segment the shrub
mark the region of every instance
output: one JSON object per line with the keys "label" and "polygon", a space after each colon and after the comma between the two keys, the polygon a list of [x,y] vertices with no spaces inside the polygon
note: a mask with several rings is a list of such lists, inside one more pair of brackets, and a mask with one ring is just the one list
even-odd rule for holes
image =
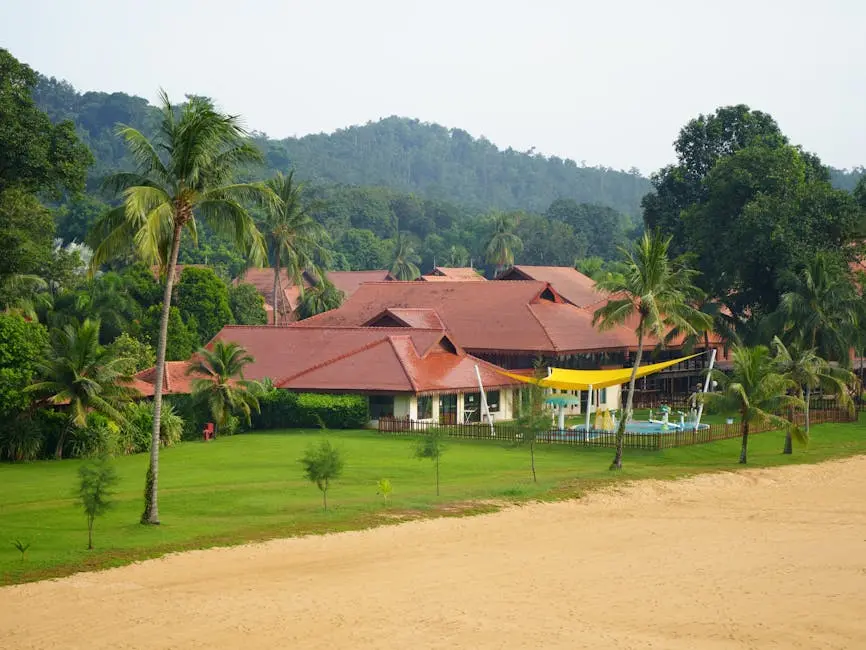
{"label": "shrub", "polygon": [[27,418],[19,418],[0,429],[0,458],[17,462],[34,460],[38,457],[43,447],[44,439],[44,434],[37,421]]}
{"label": "shrub", "polygon": [[[153,406],[151,402],[137,402],[128,405],[125,412],[127,424],[120,432],[118,438],[118,452],[125,454],[130,454],[146,452],[150,449],[153,423]],[[184,427],[184,421],[170,402],[166,401],[162,405],[160,438],[163,448],[177,443],[182,439]]]}
{"label": "shrub", "polygon": [[273,389],[265,391],[259,398],[261,412],[252,416],[252,429],[295,428],[323,428],[340,429],[363,428],[369,420],[367,398],[355,395],[338,395],[298,394],[283,390]]}
{"label": "shrub", "polygon": [[114,454],[118,446],[120,427],[101,414],[91,413],[87,416],[87,422],[85,427],[72,427],[68,441],[69,457],[94,457]]}

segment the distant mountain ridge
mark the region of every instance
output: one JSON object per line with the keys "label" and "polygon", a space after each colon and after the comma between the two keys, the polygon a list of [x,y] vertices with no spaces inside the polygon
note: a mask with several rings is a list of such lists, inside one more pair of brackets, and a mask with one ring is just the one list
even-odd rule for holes
{"label": "distant mountain ridge", "polygon": [[[296,169],[299,178],[327,184],[381,186],[431,199],[446,201],[478,212],[493,209],[544,212],[554,200],[564,198],[583,203],[607,206],[630,216],[635,225],[641,220],[640,200],[652,189],[649,179],[638,174],[601,167],[584,167],[569,159],[499,148],[483,137],[475,138],[463,130],[396,116],[327,133],[277,140],[256,133],[253,137],[265,154],[266,168],[251,171],[265,177],[277,170]],[[114,133],[116,123],[129,124],[147,133],[156,126],[156,110],[146,99],[122,93],[78,92],[68,82],[42,76],[34,94],[37,104],[54,120],[71,119],[97,159],[91,174],[96,179],[111,171],[131,166],[125,146]],[[851,191],[865,170],[861,167],[850,170],[830,169],[833,185]]]}

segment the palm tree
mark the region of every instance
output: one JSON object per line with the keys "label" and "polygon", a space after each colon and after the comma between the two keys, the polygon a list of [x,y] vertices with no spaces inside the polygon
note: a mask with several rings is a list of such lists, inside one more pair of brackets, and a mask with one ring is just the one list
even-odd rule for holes
{"label": "palm tree", "polygon": [[797,388],[796,382],[779,371],[779,366],[766,346],[747,347],[735,345],[732,352],[733,364],[732,374],[728,375],[716,370],[713,374],[721,390],[716,393],[701,393],[700,399],[724,413],[739,413],[741,429],[741,449],[739,463],[746,464],[749,432],[752,424],[776,426],[801,439],[805,439],[805,433],[791,421],[776,414],[804,407],[803,400],[787,393]]}
{"label": "palm tree", "polygon": [[816,348],[817,354],[826,359],[847,363],[852,336],[858,325],[855,286],[842,267],[833,264],[833,259],[825,253],[818,253],[804,267],[799,275],[788,280],[789,290],[782,294],[778,310],[767,321],[776,331],[784,330],[783,339],[788,341],[799,339],[809,348]]}
{"label": "palm tree", "polygon": [[141,521],[148,524],[159,524],[158,501],[159,437],[168,324],[178,253],[184,229],[194,238],[199,217],[217,232],[231,237],[241,249],[248,252],[252,263],[259,264],[265,259],[263,239],[243,203],[250,199],[278,201],[266,187],[256,184],[234,183],[234,172],[240,165],[261,160],[260,152],[243,138],[245,134],[237,117],[219,114],[208,99],[194,97],[177,111],[162,91],[161,121],[152,141],[134,128],[121,125],[118,129],[137,165],[137,171],[116,174],[107,180],[106,187],[121,193],[124,203],[99,219],[91,233],[91,240],[97,244],[91,263],[91,271],[112,257],[127,253],[131,243],[136,254],[148,263],[159,265],[165,280],[158,344],[154,391],[154,414],[150,462],[146,482],[145,508]]}
{"label": "palm tree", "polygon": [[[819,356],[815,348],[807,348],[800,344],[785,345],[778,337],[774,337],[773,342],[779,372],[787,377],[796,384],[799,397],[804,401],[804,420],[806,437],[810,432],[810,402],[812,389],[819,388],[825,393],[836,395],[841,405],[851,408],[853,404],[848,388],[858,382],[856,375],[847,369],[834,367],[827,361]],[[783,453],[792,454],[792,436],[789,428],[786,437]]]}
{"label": "palm tree", "polygon": [[395,241],[395,247],[394,260],[390,270],[391,275],[397,280],[406,281],[414,280],[419,277],[420,271],[417,265],[419,258],[412,243],[405,234],[398,232]]}
{"label": "palm tree", "polygon": [[303,319],[340,307],[344,299],[344,294],[329,281],[323,277],[318,283],[304,292],[299,307],[299,316]]}
{"label": "palm tree", "polygon": [[496,265],[495,275],[498,276],[503,270],[513,266],[516,252],[522,251],[523,245],[522,240],[513,232],[517,221],[516,216],[511,214],[497,213],[492,217],[493,233],[486,249],[486,256],[487,262]]}
{"label": "palm tree", "polygon": [[254,361],[244,347],[232,342],[216,341],[211,351],[205,348],[199,350],[187,370],[187,375],[198,375],[192,382],[193,395],[199,400],[206,401],[216,426],[215,434],[227,423],[229,416],[237,412],[241,413],[249,425],[251,410],[259,412],[259,403],[256,396],[259,386],[257,382],[248,381],[243,378],[244,367]]}
{"label": "palm tree", "polygon": [[328,241],[328,234],[324,227],[311,216],[311,206],[305,203],[302,197],[303,185],[294,183],[294,169],[287,175],[279,174],[267,181],[267,185],[281,201],[266,207],[264,217],[258,220],[257,224],[264,237],[268,250],[273,262],[274,275],[273,292],[274,326],[278,325],[280,314],[280,300],[283,291],[280,274],[282,267],[286,269],[287,277],[292,284],[299,287],[301,298],[304,293],[303,275],[305,270],[317,272],[316,259],[326,254],[323,244]]}
{"label": "palm tree", "polygon": [[69,324],[59,330],[54,330],[51,345],[44,360],[38,365],[41,379],[27,388],[28,392],[40,394],[44,404],[65,405],[68,415],[68,426],[63,429],[57,443],[56,458],[61,459],[67,433],[72,427],[85,428],[88,413],[96,412],[119,424],[126,422],[121,410],[123,406],[134,394],[129,385],[133,379],[125,372],[130,360],[122,357],[113,357],[111,351],[99,344],[100,321],[87,319],[79,325]]}
{"label": "palm tree", "polygon": [[646,336],[651,335],[662,341],[667,329],[674,328],[689,336],[711,327],[711,318],[690,305],[701,298],[701,292],[693,283],[698,273],[685,267],[680,259],[671,261],[668,254],[671,237],[664,238],[659,234],[644,234],[632,251],[623,250],[627,268],[623,277],[612,276],[597,283],[598,288],[611,295],[610,300],[593,314],[593,324],[597,324],[601,330],[611,329],[637,317],[637,350],[630,379],[625,410],[617,428],[615,457],[610,469],[621,469],[625,426],[632,413],[636,374],[641,363]]}

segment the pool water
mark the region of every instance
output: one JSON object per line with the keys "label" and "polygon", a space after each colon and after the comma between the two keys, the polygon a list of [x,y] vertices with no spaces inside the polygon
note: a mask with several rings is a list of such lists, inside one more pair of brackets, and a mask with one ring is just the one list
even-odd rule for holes
{"label": "pool water", "polygon": [[[663,424],[645,421],[637,421],[626,424],[626,432],[640,435],[643,434],[654,434],[658,433],[671,434],[676,433],[679,429],[678,425],[677,427],[669,425],[666,430]],[[582,425],[568,431],[578,433],[583,433],[585,427]],[[695,427],[687,422],[683,431],[693,431]],[[704,430],[709,429],[709,425],[705,424],[700,424],[697,430]],[[591,426],[590,431],[591,434],[595,432]]]}

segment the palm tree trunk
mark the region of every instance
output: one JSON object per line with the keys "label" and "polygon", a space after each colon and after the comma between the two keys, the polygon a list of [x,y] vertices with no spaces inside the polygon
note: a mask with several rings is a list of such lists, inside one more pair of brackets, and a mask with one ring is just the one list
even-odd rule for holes
{"label": "palm tree trunk", "polygon": [[277,326],[278,322],[279,306],[280,273],[280,266],[279,251],[277,251],[275,255],[274,268],[274,276],[272,300],[273,310],[273,326]]}
{"label": "palm tree trunk", "polygon": [[173,287],[183,223],[178,219],[174,229],[171,251],[167,271],[157,351],[157,357],[153,404],[153,422],[149,469],[146,481],[145,502],[145,508],[141,518],[141,523],[155,525],[160,524],[158,509],[158,478],[162,400],[163,385],[165,370],[167,337]]}
{"label": "palm tree trunk", "polygon": [[55,452],[55,456],[58,461],[62,459],[63,448],[67,434],[72,425],[70,420],[66,425],[62,428],[58,439]]}
{"label": "palm tree trunk", "polygon": [[742,422],[741,423],[742,438],[741,451],[739,461],[740,464],[747,464],[747,453],[749,430],[749,424],[745,413],[741,413]]}
{"label": "palm tree trunk", "polygon": [[810,430],[810,408],[811,386],[807,385],[805,393],[805,407],[804,411],[805,429],[807,436]]}
{"label": "palm tree trunk", "polygon": [[[641,318],[638,333],[638,345],[635,362],[633,366],[630,378],[626,406],[623,413],[617,428],[615,443],[616,447],[614,459],[610,467],[611,470],[620,470],[622,467],[623,447],[626,422],[633,407],[633,402],[636,380],[636,374],[638,370],[642,359],[643,347],[643,318]],[[589,400],[586,407],[589,409]]]}

